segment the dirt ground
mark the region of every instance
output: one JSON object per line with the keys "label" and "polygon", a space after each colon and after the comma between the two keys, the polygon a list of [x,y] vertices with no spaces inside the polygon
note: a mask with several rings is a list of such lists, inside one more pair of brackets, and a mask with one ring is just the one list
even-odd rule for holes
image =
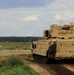
{"label": "dirt ground", "polygon": [[23,55],[27,54],[31,54],[31,50],[0,50],[0,56],[5,56],[18,55],[22,55],[23,53]]}
{"label": "dirt ground", "polygon": [[68,64],[64,64],[65,67],[74,72],[74,64],[72,65]]}
{"label": "dirt ground", "polygon": [[[26,63],[32,68],[36,71],[40,73],[42,75],[74,75],[74,63],[73,62],[71,63],[67,61],[68,62],[59,61],[58,60],[56,64],[54,60],[54,63],[51,62],[51,63],[46,64],[40,63],[36,61],[33,60],[33,58],[31,59],[25,60]],[[69,59],[69,61],[70,61],[70,60]],[[74,60],[73,59],[73,61],[74,61]]]}
{"label": "dirt ground", "polygon": [[42,67],[37,64],[29,64],[30,67],[34,69],[34,70],[38,72],[42,75],[51,75],[46,69]]}

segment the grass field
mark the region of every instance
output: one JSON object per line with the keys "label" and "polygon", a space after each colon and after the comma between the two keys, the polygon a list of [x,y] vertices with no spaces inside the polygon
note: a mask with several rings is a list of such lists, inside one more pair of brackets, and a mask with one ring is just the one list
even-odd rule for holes
{"label": "grass field", "polygon": [[15,49],[22,50],[30,50],[31,48],[31,42],[0,42],[0,50],[17,50]]}
{"label": "grass field", "polygon": [[16,56],[12,56],[8,58],[8,59],[0,61],[0,75],[41,75],[29,67],[26,63],[22,61],[23,60]]}

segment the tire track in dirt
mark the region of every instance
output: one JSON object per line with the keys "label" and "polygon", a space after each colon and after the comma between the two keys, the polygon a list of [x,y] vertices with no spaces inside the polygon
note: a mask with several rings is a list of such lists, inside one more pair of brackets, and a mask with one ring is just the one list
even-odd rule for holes
{"label": "tire track in dirt", "polygon": [[58,75],[74,75],[74,72],[71,71],[65,67],[61,64],[48,64],[57,74]]}
{"label": "tire track in dirt", "polygon": [[62,66],[64,66],[70,70],[74,72],[74,64],[65,64]]}
{"label": "tire track in dirt", "polygon": [[[59,63],[61,62],[57,63],[55,62],[53,63],[51,62],[47,64],[40,63],[33,60],[28,60],[31,62],[35,64],[37,64],[41,67],[45,69],[49,72],[50,75],[74,75],[74,72],[69,69],[66,67],[64,65],[65,61],[64,63]],[[71,65],[70,63],[69,65]]]}

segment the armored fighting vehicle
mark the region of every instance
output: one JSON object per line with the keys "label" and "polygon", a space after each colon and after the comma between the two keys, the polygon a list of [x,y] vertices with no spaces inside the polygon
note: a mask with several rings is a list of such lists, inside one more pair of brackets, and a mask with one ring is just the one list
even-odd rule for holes
{"label": "armored fighting vehicle", "polygon": [[44,30],[43,34],[44,32],[43,39],[36,41],[35,40],[32,44],[32,52],[34,60],[41,61],[39,62],[44,62],[44,63],[51,59],[65,59],[74,58],[74,23],[70,23],[69,25],[66,24],[62,26],[56,25],[58,24],[53,24],[51,25],[49,30]]}

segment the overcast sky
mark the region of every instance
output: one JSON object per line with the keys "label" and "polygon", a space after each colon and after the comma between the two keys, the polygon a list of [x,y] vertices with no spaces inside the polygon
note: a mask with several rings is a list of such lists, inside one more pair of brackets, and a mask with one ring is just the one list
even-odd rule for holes
{"label": "overcast sky", "polygon": [[53,24],[63,25],[64,24],[69,24],[70,22],[74,22],[74,0],[0,0],[0,36],[42,36],[43,34],[43,30],[48,29],[49,29],[50,25]]}

